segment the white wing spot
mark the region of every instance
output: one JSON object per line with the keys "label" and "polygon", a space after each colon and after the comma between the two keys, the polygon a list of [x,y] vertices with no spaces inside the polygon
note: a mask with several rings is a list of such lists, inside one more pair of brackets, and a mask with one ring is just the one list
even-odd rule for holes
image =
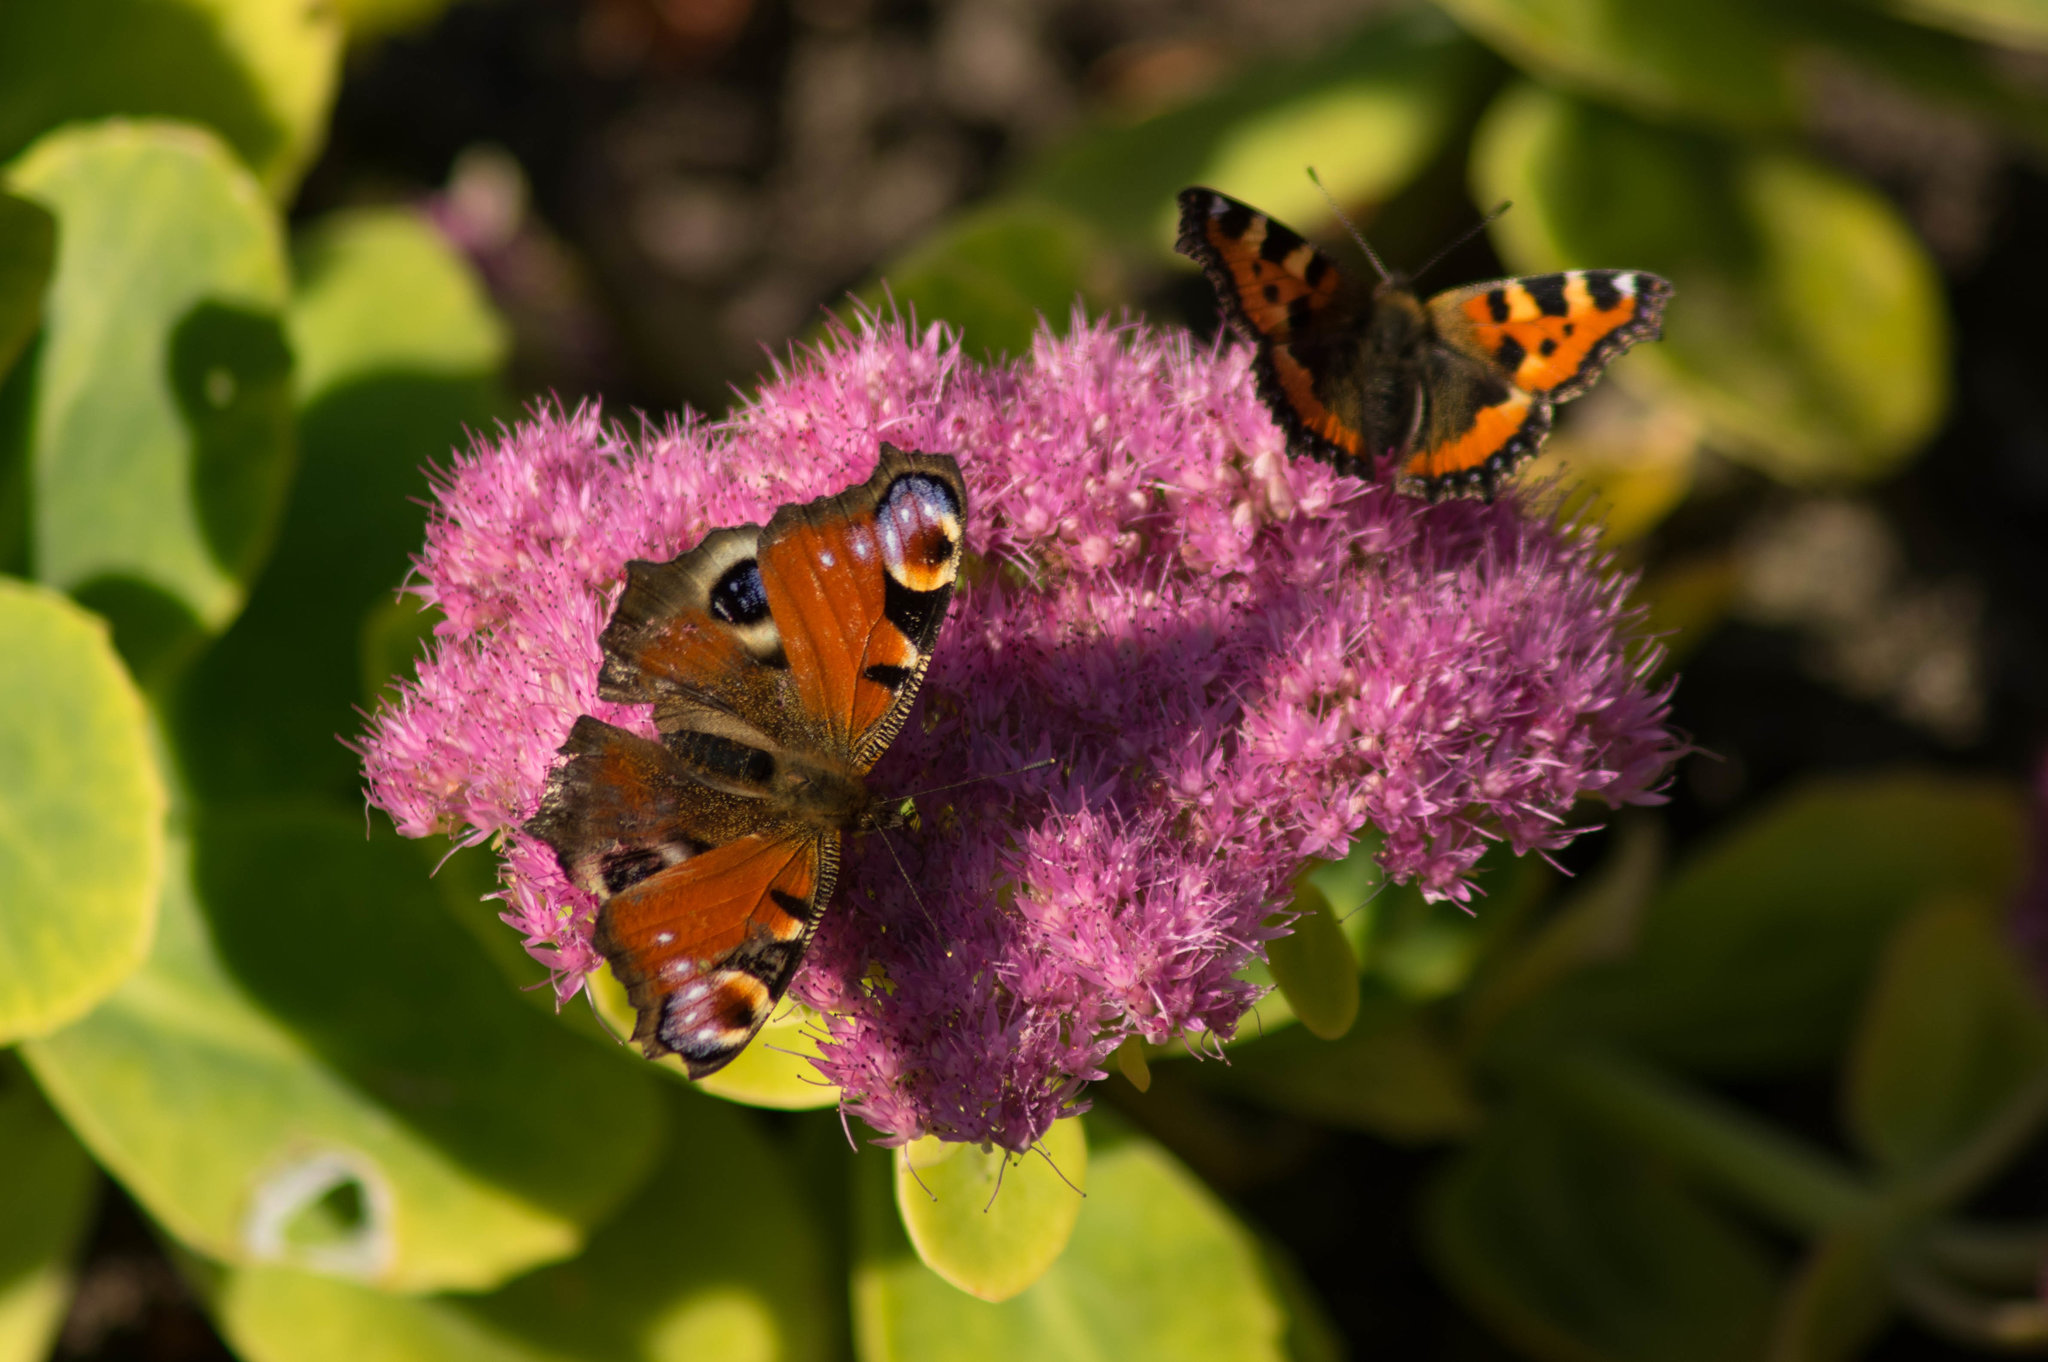
{"label": "white wing spot", "polygon": [[818,554],[818,561],[824,568],[830,568],[836,565],[836,557],[828,550],[821,550]]}
{"label": "white wing spot", "polygon": [[674,934],[670,932],[664,931],[656,934],[655,939],[656,943],[660,945],[666,945],[671,943],[674,939]]}

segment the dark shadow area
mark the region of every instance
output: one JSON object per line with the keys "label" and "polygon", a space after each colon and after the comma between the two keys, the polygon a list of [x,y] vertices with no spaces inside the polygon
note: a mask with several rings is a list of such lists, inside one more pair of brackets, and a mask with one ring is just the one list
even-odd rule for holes
{"label": "dark shadow area", "polygon": [[190,1286],[170,1260],[144,1214],[117,1183],[109,1182],[78,1269],[77,1285],[53,1355],[57,1362],[235,1362],[234,1356],[220,1339]]}
{"label": "dark shadow area", "polygon": [[28,577],[31,571],[31,449],[34,392],[43,348],[43,337],[39,332],[28,344],[11,370],[0,376],[0,571]]}
{"label": "dark shadow area", "polygon": [[43,292],[55,263],[56,221],[46,209],[29,200],[0,192],[0,375],[4,375],[37,331],[41,322]]}
{"label": "dark shadow area", "polygon": [[179,675],[210,640],[204,626],[183,601],[148,582],[121,574],[96,577],[70,592],[79,604],[103,616],[109,622],[115,647],[133,675],[145,690],[152,690]]}
{"label": "dark shadow area", "polygon": [[119,115],[181,117],[218,129],[250,162],[261,165],[280,151],[288,133],[272,116],[266,96],[252,85],[242,58],[226,49],[221,28],[201,7],[136,0],[67,0],[63,3],[10,5],[0,32],[0,160],[10,159],[44,128],[63,122]]}
{"label": "dark shadow area", "polygon": [[254,576],[272,542],[293,469],[292,357],[277,315],[209,300],[190,309],[172,329],[167,348],[168,381],[192,440],[191,490],[198,521],[212,556],[226,573],[245,582]]}

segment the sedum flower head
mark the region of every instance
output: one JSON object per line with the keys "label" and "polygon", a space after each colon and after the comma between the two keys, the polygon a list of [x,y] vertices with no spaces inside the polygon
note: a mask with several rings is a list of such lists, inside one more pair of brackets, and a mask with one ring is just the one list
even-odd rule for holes
{"label": "sedum flower head", "polygon": [[406,832],[504,838],[506,915],[569,998],[600,962],[589,943],[596,906],[519,827],[536,806],[556,747],[583,712],[652,735],[648,709],[598,701],[599,636],[628,558],[670,558],[719,525],[764,521],[780,503],[818,497],[868,476],[880,443],[955,453],[970,487],[969,563],[913,717],[868,782],[886,795],[993,777],[920,799],[917,829],[852,841],[836,897],[792,992],[829,1015],[819,1069],[890,1143],[928,1133],[1022,1150],[1077,1101],[1122,1040],[1227,1039],[1253,996],[1236,974],[1266,938],[1304,857],[1339,857],[1363,828],[1380,831],[1384,869],[1438,900],[1469,901],[1474,865],[1492,840],[1526,853],[1562,847],[1575,800],[1649,803],[1676,750],[1654,664],[1592,532],[1530,515],[1513,501],[1428,505],[1287,457],[1238,352],[1214,353],[1180,333],[1076,320],[1068,339],[1041,334],[1027,359],[993,368],[965,360],[949,333],[867,317],[779,369],[729,422],[619,431],[594,410],[546,411],[459,457],[443,475],[412,591],[444,614],[415,680],[373,721],[364,748],[370,796]]}

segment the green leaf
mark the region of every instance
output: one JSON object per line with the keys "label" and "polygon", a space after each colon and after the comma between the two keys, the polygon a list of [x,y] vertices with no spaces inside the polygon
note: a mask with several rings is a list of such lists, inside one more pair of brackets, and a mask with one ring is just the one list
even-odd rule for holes
{"label": "green leaf", "polygon": [[1046,203],[1012,198],[978,208],[944,226],[882,272],[882,284],[865,293],[871,303],[881,303],[885,295],[924,321],[945,321],[958,328],[970,353],[1026,355],[1043,320],[1059,330],[1077,303],[1096,309],[1116,292],[1114,260],[1107,255],[1097,233],[1078,216]]}
{"label": "green leaf", "polygon": [[1846,1125],[1859,1147],[1895,1178],[1929,1171],[1964,1145],[2048,1069],[2048,1013],[1991,915],[1978,900],[1939,897],[1897,927],[1880,962],[1850,1059],[1845,1098]]}
{"label": "green leaf", "polygon": [[104,624],[53,592],[0,577],[0,772],[0,975],[0,1042],[46,1033],[86,1013],[136,969],[149,951],[164,863],[165,795],[142,698],[110,645]]}
{"label": "green leaf", "polygon": [[[314,791],[351,807],[361,802],[357,758],[335,739],[360,729],[366,645],[382,653],[381,637],[365,633],[371,621],[395,611],[401,625],[418,626],[419,601],[393,598],[422,539],[428,467],[445,464],[469,436],[510,411],[500,378],[507,345],[505,329],[468,265],[424,222],[411,213],[376,210],[333,215],[303,233],[294,250],[298,284],[286,321],[299,372],[297,428],[301,462],[277,551],[240,620],[197,665],[180,698],[180,720],[195,785],[220,800]],[[390,662],[380,656],[379,684]]]}
{"label": "green leaf", "polygon": [[199,1252],[229,1263],[275,1262],[370,1280],[393,1290],[486,1289],[522,1270],[571,1255],[645,1171],[660,1135],[654,1087],[634,1065],[594,1047],[516,1000],[441,907],[418,850],[388,835],[365,843],[362,822],[346,814],[276,812],[207,818],[194,841],[174,841],[157,948],[145,967],[86,1019],[25,1049],[40,1083],[83,1141],[163,1226]]}
{"label": "green leaf", "polygon": [[1670,1168],[1603,1130],[1524,1094],[1495,1116],[1479,1141],[1450,1168],[1427,1204],[1424,1223],[1431,1255],[1455,1292],[1522,1351],[1559,1362],[1750,1362],[1760,1354],[1775,1293],[1769,1256],[1720,1209],[1677,1178]]}
{"label": "green leaf", "polygon": [[[1546,80],[1660,122],[1692,121],[1746,137],[1798,133],[1824,120],[1845,90],[1915,95],[1954,110],[1989,114],[2037,140],[2048,133],[2048,100],[1973,44],[1896,20],[1873,5],[1725,0],[1710,6],[1632,3],[1628,0],[1443,0],[1460,21],[1520,66]],[[2008,33],[2039,40],[2048,29],[2029,0],[1891,0],[1898,14],[1977,34]],[[2033,23],[2010,22],[2022,7],[2033,9]]]}
{"label": "green leaf", "polygon": [[1441,0],[1461,23],[1519,65],[1614,102],[1656,115],[1688,115],[1748,133],[1792,126],[1798,115],[1798,87],[1778,44],[1783,31],[1770,12],[1743,2],[1702,5],[1635,4],[1627,0]]}
{"label": "green leaf", "polygon": [[73,593],[112,619],[117,644],[140,676],[156,675],[203,634],[219,631],[234,617],[272,538],[291,470],[290,356],[280,321],[287,274],[277,220],[248,175],[213,138],[196,129],[159,124],[111,123],[66,129],[41,141],[8,171],[9,187],[52,210],[59,224],[57,262],[33,374],[32,416],[26,433],[34,576]]}
{"label": "green leaf", "polygon": [[1412,1006],[1379,995],[1370,1000],[1356,1025],[1340,1040],[1325,1043],[1304,1029],[1288,1029],[1235,1047],[1230,1064],[1201,1065],[1192,1070],[1210,1086],[1321,1123],[1365,1132],[1400,1143],[1418,1143],[1455,1137],[1470,1132],[1481,1119],[1477,1099],[1456,1056],[1423,1022]]}
{"label": "green leaf", "polygon": [[1298,1020],[1316,1037],[1332,1041],[1347,1033],[1358,1016],[1360,995],[1358,963],[1338,921],[1337,913],[1319,885],[1305,875],[1297,881],[1294,919],[1287,934],[1266,943],[1268,969]]}
{"label": "green leaf", "polygon": [[43,293],[55,263],[55,222],[48,212],[33,202],[0,192],[0,378],[4,378],[42,323]]}
{"label": "green leaf", "polygon": [[1511,198],[1517,206],[1494,227],[1494,241],[1510,266],[1526,271],[1592,266],[1647,268],[1674,284],[1661,343],[1642,347],[1615,371],[1625,382],[1652,382],[1693,405],[1708,424],[1709,439],[1785,482],[1809,483],[1878,477],[1918,450],[1947,404],[1947,326],[1936,269],[1910,230],[1878,193],[1795,153],[1754,148],[1642,123],[1525,83],[1500,97],[1476,135],[1472,165],[1475,192],[1484,200]]}
{"label": "green leaf", "polygon": [[1685,1066],[1731,1075],[1793,1072],[1828,1062],[1847,1044],[1868,979],[1895,925],[1931,895],[1949,891],[1997,900],[2010,890],[2021,866],[2025,812],[2015,792],[2001,785],[1930,775],[1894,774],[1814,781],[1767,806],[1684,863],[1647,908],[1634,952],[1621,963],[1587,969],[1499,1028],[1501,1046],[1540,1044],[1554,1026],[1603,1033]]}
{"label": "green leaf", "polygon": [[1139,1357],[1248,1362],[1283,1358],[1289,1323],[1254,1237],[1197,1180],[1154,1143],[1099,1115],[1086,1117],[1091,1145],[1088,1196],[1066,1252],[1035,1284],[1006,1302],[987,1303],[958,1290],[922,1264],[903,1232],[891,1195],[888,1153],[869,1152],[856,1179],[856,1252],[852,1288],[857,1356],[864,1362],[1118,1362]]}
{"label": "green leaf", "polygon": [[285,201],[320,147],[338,74],[341,29],[329,6],[247,0],[68,0],[55,4],[11,4],[0,8],[0,160],[62,124],[118,115],[158,115],[208,125],[236,151],[279,203]]}
{"label": "green leaf", "polygon": [[[287,323],[299,367],[299,396],[302,409],[312,415],[362,384],[391,376],[490,385],[504,363],[510,346],[506,326],[494,310],[472,268],[425,219],[410,210],[360,209],[335,213],[310,225],[294,242],[295,289]],[[374,418],[358,415],[352,419],[365,426]]]}
{"label": "green leaf", "polygon": [[2048,10],[2035,0],[1889,0],[1889,7],[1907,20],[1943,28],[1989,43],[2048,50]]}
{"label": "green leaf", "polygon": [[1418,10],[1373,24],[1305,59],[1257,64],[1217,93],[1136,124],[1092,130],[1060,149],[1022,179],[1025,191],[1062,205],[1129,247],[1165,254],[1176,236],[1175,195],[1187,185],[1202,183],[1246,199],[1303,231],[1330,221],[1327,204],[1303,171],[1312,164],[1340,202],[1382,202],[1416,178],[1466,116],[1490,72],[1486,55],[1433,11]]}
{"label": "green leaf", "polygon": [[895,1162],[895,1196],[905,1230],[924,1265],[958,1289],[989,1303],[1010,1300],[1042,1277],[1066,1247],[1082,1209],[1087,1179],[1088,1146],[1080,1119],[1056,1120],[1037,1147],[1022,1155],[925,1138],[899,1150]]}
{"label": "green leaf", "polygon": [[1880,1234],[1861,1228],[1837,1231],[1815,1242],[1791,1277],[1777,1312],[1764,1362],[1848,1362],[1861,1356],[1882,1330],[1892,1312],[1892,1291],[1888,1283],[1884,1244]]}
{"label": "green leaf", "polygon": [[828,1305],[821,1231],[789,1176],[788,1153],[749,1124],[742,1113],[677,1093],[670,1098],[672,1134],[648,1183],[634,1192],[619,1215],[599,1229],[579,1257],[512,1280],[485,1296],[405,1297],[285,1268],[259,1267],[231,1272],[220,1294],[216,1315],[238,1354],[255,1362],[355,1362],[364,1356],[406,1362],[560,1362],[564,1358],[596,1362],[808,1362],[825,1357]]}
{"label": "green leaf", "polygon": [[0,1202],[5,1204],[6,1233],[0,1236],[0,1362],[39,1362],[49,1356],[72,1293],[73,1261],[91,1221],[100,1183],[92,1163],[17,1066],[10,1062],[0,1069]]}

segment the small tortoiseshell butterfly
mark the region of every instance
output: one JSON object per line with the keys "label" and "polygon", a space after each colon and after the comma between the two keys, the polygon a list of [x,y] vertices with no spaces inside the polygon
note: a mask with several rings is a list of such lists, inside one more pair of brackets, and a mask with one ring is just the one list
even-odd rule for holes
{"label": "small tortoiseshell butterfly", "polygon": [[576,721],[527,830],[553,848],[566,875],[602,899],[594,940],[637,1009],[633,1037],[650,1057],[676,1052],[694,1079],[730,1063],[769,1017],[797,968],[835,882],[842,835],[892,821],[863,780],[902,726],[927,668],[960,568],[966,512],[965,486],[953,457],[884,447],[870,479],[835,496],[780,507],[766,525],[715,529],[694,549],[668,562],[631,561],[622,595],[602,635],[601,698],[654,704],[655,742],[585,715]]}
{"label": "small tortoiseshell butterfly", "polygon": [[1322,458],[1346,473],[1370,479],[1380,458],[1393,456],[1400,489],[1434,500],[1455,496],[1492,497],[1502,479],[1537,450],[1550,426],[1553,404],[1582,395],[1612,359],[1640,340],[1657,338],[1670,285],[1643,271],[1580,270],[1474,284],[1420,299],[1403,276],[1390,275],[1371,290],[1344,276],[1324,253],[1275,219],[1216,191],[1197,187],[1181,191],[1178,250],[1204,266],[1230,324],[1254,345],[1258,392],[1289,439],[1290,452]]}

